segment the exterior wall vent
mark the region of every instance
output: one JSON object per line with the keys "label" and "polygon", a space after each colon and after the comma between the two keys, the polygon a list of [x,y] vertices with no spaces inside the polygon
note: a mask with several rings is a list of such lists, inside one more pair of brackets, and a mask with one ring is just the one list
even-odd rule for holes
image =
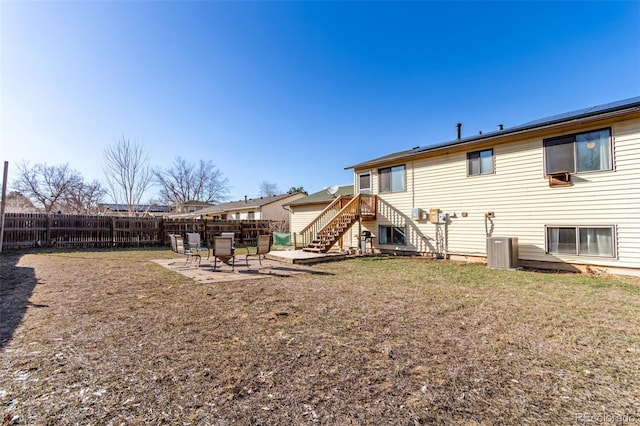
{"label": "exterior wall vent", "polygon": [[518,268],[519,253],[518,250],[518,238],[512,237],[487,237],[487,267],[494,269],[514,269]]}

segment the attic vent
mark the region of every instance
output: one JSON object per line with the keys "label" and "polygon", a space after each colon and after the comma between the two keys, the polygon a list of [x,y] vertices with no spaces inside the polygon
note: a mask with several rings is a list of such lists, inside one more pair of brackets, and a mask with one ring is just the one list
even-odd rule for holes
{"label": "attic vent", "polygon": [[553,173],[548,175],[549,185],[550,187],[571,186],[571,176],[569,172],[559,172]]}

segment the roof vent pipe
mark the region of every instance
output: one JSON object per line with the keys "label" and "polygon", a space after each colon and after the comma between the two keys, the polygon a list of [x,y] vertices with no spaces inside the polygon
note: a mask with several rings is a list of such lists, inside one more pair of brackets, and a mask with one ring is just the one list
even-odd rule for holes
{"label": "roof vent pipe", "polygon": [[244,199],[245,203],[247,203],[247,197],[245,194]]}
{"label": "roof vent pipe", "polygon": [[461,128],[462,124],[461,123],[457,123],[456,126],[456,131],[458,141],[460,138],[461,140]]}
{"label": "roof vent pipe", "polygon": [[501,131],[503,130],[503,124],[498,124],[498,130]]}

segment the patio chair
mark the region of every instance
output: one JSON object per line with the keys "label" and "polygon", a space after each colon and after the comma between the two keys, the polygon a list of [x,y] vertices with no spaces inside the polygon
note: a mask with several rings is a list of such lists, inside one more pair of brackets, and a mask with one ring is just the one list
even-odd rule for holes
{"label": "patio chair", "polygon": [[169,234],[171,247],[172,251],[173,251],[177,253],[177,244],[176,235],[172,234]]}
{"label": "patio chair", "polygon": [[197,266],[199,266],[201,261],[201,257],[199,253],[190,249],[188,243],[186,245],[182,236],[178,235],[170,234],[171,243],[173,251],[179,254],[182,254],[186,256],[186,260],[185,264],[190,264],[195,256],[197,259]]}
{"label": "patio chair", "polygon": [[187,238],[190,249],[198,253],[206,251],[207,253],[207,260],[210,256],[210,250],[208,247],[201,245],[201,240],[200,233],[195,232],[193,233],[187,233]]}
{"label": "patio chair", "polygon": [[221,232],[221,237],[230,238],[232,239],[233,246],[235,249],[235,233],[233,232],[223,232],[222,234]]}
{"label": "patio chair", "polygon": [[257,256],[261,267],[262,266],[261,259],[261,254],[264,259],[265,255],[270,252],[272,241],[271,235],[259,235],[257,243],[256,252],[251,254],[250,247],[247,248],[247,252],[246,259],[247,268],[249,268],[248,260],[249,256]]}
{"label": "patio chair", "polygon": [[213,256],[214,254],[214,271],[215,273],[218,263],[218,259],[222,262],[228,264],[231,262],[232,271],[234,271],[235,265],[235,250],[233,246],[233,238],[225,237],[214,237]]}

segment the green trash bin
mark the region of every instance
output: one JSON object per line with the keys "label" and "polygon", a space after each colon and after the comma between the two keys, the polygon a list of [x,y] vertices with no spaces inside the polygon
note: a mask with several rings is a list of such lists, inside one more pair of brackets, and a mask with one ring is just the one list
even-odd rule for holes
{"label": "green trash bin", "polygon": [[282,233],[284,232],[274,232],[273,235],[273,244],[275,245],[282,246],[286,246],[290,245],[290,233],[288,232]]}

